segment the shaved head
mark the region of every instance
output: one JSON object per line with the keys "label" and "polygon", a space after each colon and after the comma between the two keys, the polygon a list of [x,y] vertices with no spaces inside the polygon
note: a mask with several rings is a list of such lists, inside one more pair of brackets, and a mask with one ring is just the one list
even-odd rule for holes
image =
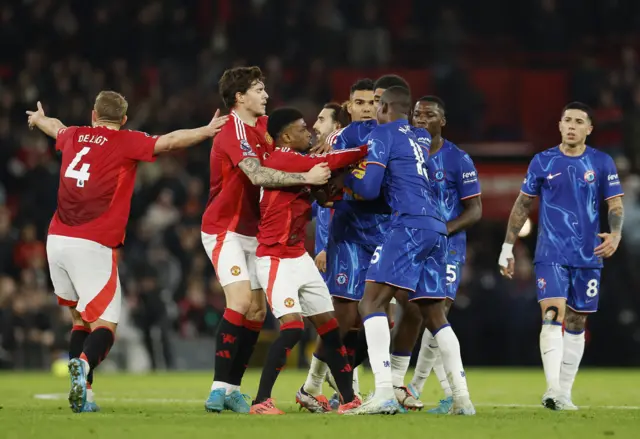
{"label": "shaved head", "polygon": [[381,103],[382,105],[386,104],[396,113],[408,115],[412,106],[411,96],[409,90],[403,87],[398,86],[394,86],[387,89],[381,96]]}

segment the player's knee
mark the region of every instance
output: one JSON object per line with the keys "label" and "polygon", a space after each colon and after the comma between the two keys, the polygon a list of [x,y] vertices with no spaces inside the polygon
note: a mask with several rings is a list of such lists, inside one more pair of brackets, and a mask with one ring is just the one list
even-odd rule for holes
{"label": "player's knee", "polygon": [[237,295],[227,295],[227,302],[226,307],[235,311],[243,315],[247,314],[251,308],[252,302],[250,294],[246,295],[239,294]]}
{"label": "player's knee", "polygon": [[407,302],[402,308],[402,319],[413,325],[422,327],[422,313],[418,305],[412,302]]}
{"label": "player's knee", "polygon": [[90,323],[90,326],[92,331],[100,327],[104,327],[108,328],[115,334],[117,327],[117,323],[101,319],[99,319],[95,321]]}
{"label": "player's knee", "polygon": [[564,321],[566,329],[573,332],[581,332],[585,330],[587,318],[587,314],[582,313],[578,313],[571,310],[567,310]]}
{"label": "player's knee", "polygon": [[69,308],[69,311],[71,316],[72,322],[74,326],[83,326],[88,327],[88,325],[83,319],[80,313],[74,308]]}
{"label": "player's knee", "polygon": [[562,324],[565,316],[564,309],[556,304],[542,304],[543,324]]}
{"label": "player's knee", "polygon": [[245,316],[247,320],[256,321],[264,321],[266,317],[267,310],[266,309],[266,304],[264,300],[253,300]]}

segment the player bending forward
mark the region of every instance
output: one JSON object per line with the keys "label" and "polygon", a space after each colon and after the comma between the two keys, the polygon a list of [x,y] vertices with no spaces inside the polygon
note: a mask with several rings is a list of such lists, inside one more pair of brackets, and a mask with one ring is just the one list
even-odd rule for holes
{"label": "player bending forward", "polygon": [[[519,195],[511,211],[506,236],[499,259],[500,272],[510,279],[514,272],[513,245],[531,210],[534,198],[540,196],[539,230],[534,262],[536,276],[537,294],[542,313],[542,327],[540,335],[540,349],[548,389],[541,400],[544,407],[554,410],[578,410],[571,400],[571,391],[583,355],[585,343],[584,331],[588,314],[597,312],[600,289],[600,277],[604,259],[613,256],[620,242],[623,222],[622,189],[613,159],[607,154],[585,145],[586,138],[593,130],[590,107],[578,102],[573,102],[564,107],[559,125],[562,141],[560,145],[536,154],[530,164]],[[599,212],[602,199],[607,202],[610,233],[601,233]],[[565,326],[564,337],[562,330],[563,322]]]}
{"label": "player bending forward", "polygon": [[[413,126],[427,129],[432,136],[428,165],[430,181],[435,187],[435,194],[446,223],[448,235],[446,267],[445,314],[447,316],[457,293],[466,252],[466,230],[481,218],[482,210],[480,185],[477,172],[471,158],[454,144],[442,137],[442,130],[446,123],[444,102],[436,96],[425,96],[416,102],[413,114]],[[427,412],[435,414],[449,414],[453,407],[453,392],[446,373],[438,342],[429,330],[425,329],[413,379],[407,388],[415,395],[419,397],[432,368],[440,382],[445,398],[441,400],[439,406]]]}
{"label": "player bending forward", "polygon": [[[260,381],[259,390],[251,409],[251,414],[285,414],[275,407],[271,392],[279,373],[285,365],[288,354],[302,338],[304,328],[303,315],[311,320],[323,342],[322,359],[329,365],[343,399],[339,413],[359,406],[360,400],[353,394],[351,369],[335,318],[330,294],[313,260],[306,251],[304,246],[307,226],[311,217],[311,199],[308,185],[284,189],[264,189],[260,203],[261,217],[258,236],[257,263],[257,272],[260,284],[265,290],[267,300],[275,317],[280,321],[280,334],[270,348]],[[292,108],[283,108],[272,112],[268,122],[268,132],[276,140],[276,149],[265,162],[266,166],[291,172],[306,172],[318,163],[327,162],[331,170],[338,170],[356,162],[366,155],[366,146],[319,155],[303,155],[311,146],[311,135],[306,126],[302,113]]]}
{"label": "player bending forward", "polygon": [[210,161],[211,170],[209,199],[202,221],[202,242],[225,292],[226,308],[216,338],[215,366],[214,377],[209,396],[205,403],[205,409],[210,412],[219,412],[225,409],[247,414],[251,408],[240,391],[240,385],[256,343],[266,314],[266,303],[255,272],[255,255],[258,244],[256,237],[258,231],[260,186],[277,187],[311,184],[322,185],[328,181],[330,172],[326,165],[321,163],[304,173],[288,173],[264,167],[260,163],[274,150],[273,140],[266,130],[268,117],[264,116],[267,99],[262,73],[258,67],[239,67],[225,71],[219,83],[220,94],[226,106],[231,109],[230,117],[214,141]]}
{"label": "player bending forward", "polygon": [[71,377],[69,400],[73,413],[98,411],[91,388],[92,372],[106,357],[113,344],[121,307],[121,289],[119,281],[115,249],[123,244],[137,168],[139,161],[153,162],[158,154],[192,146],[216,135],[228,118],[216,115],[207,126],[188,130],[180,130],[161,136],[151,136],[145,133],[120,129],[126,122],[128,104],[124,97],[114,91],[103,91],[97,96],[92,113],[92,127],[67,127],[57,119],[46,117],[39,101],[37,111],[27,111],[29,125],[37,127],[49,136],[56,139],[56,150],[62,153],[61,173],[58,194],[58,207],[51,221],[47,242],[47,255],[52,283],[60,304],[69,307],[73,322],[69,351],[70,355],[69,369]]}

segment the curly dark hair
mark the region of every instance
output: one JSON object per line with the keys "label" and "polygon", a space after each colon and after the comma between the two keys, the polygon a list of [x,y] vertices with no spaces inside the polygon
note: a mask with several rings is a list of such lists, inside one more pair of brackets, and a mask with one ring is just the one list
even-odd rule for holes
{"label": "curly dark hair", "polygon": [[224,103],[227,108],[233,108],[236,103],[236,93],[244,94],[253,86],[255,82],[264,82],[265,79],[260,68],[256,66],[250,67],[238,67],[226,70],[219,81],[219,92]]}

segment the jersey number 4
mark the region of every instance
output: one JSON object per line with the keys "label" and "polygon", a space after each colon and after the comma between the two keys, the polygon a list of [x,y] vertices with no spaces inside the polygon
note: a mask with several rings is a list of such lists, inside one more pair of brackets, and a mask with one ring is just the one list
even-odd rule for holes
{"label": "jersey number 4", "polygon": [[418,174],[428,180],[428,174],[424,156],[422,148],[418,143],[411,139],[409,139],[414,152],[414,154],[416,161],[416,165]]}
{"label": "jersey number 4", "polygon": [[91,164],[85,163],[81,165],[80,169],[76,169],[82,159],[86,154],[90,152],[90,147],[85,147],[78,152],[72,161],[67,168],[65,172],[64,177],[71,178],[76,180],[77,187],[84,187],[85,182],[89,179],[90,175],[89,170]]}

